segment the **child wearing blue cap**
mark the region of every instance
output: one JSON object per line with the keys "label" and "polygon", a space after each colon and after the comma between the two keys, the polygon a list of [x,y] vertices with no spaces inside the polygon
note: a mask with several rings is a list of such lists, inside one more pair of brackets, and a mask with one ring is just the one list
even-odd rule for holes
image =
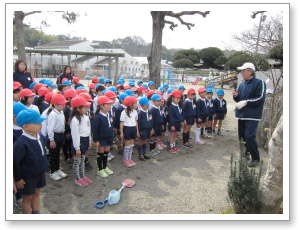
{"label": "child wearing blue cap", "polygon": [[218,128],[217,135],[223,136],[221,132],[222,124],[223,121],[225,117],[226,119],[227,109],[227,104],[225,99],[224,98],[224,90],[220,89],[217,92],[217,99],[216,97],[214,101],[215,113],[216,115],[214,120],[212,134],[215,135],[215,128],[218,121]]}
{"label": "child wearing blue cap", "polygon": [[148,86],[149,90],[154,90],[154,82],[153,81],[149,81]]}
{"label": "child wearing blue cap", "polygon": [[140,136],[137,147],[139,156],[138,159],[142,161],[143,161],[150,158],[146,153],[146,147],[149,141],[150,137],[153,133],[152,120],[152,115],[150,110],[149,109],[149,100],[145,97],[143,97],[139,99],[139,104],[141,108],[138,113],[138,125]]}
{"label": "child wearing blue cap", "polygon": [[142,80],[138,80],[137,82],[138,88],[142,86],[143,82]]}
{"label": "child wearing blue cap", "polygon": [[46,178],[45,173],[48,167],[48,162],[45,149],[45,139],[40,133],[42,125],[41,123],[46,119],[34,110],[29,110],[27,109],[22,111],[17,115],[16,122],[19,126],[23,128],[23,133],[14,144],[13,151],[13,174],[16,187],[23,194],[22,211],[25,214],[39,214],[40,193],[40,189],[46,186]]}
{"label": "child wearing blue cap", "polygon": [[112,82],[111,79],[106,79],[105,82],[105,87],[108,88],[112,86]]}
{"label": "child wearing blue cap", "polygon": [[209,114],[208,115],[208,119],[206,125],[207,137],[212,137],[212,122],[215,117],[214,100],[213,98],[212,100],[213,92],[211,88],[207,88],[206,91],[206,101],[208,109]]}
{"label": "child wearing blue cap", "polygon": [[151,149],[155,149],[155,146],[157,150],[153,150],[155,151],[154,154],[159,151],[165,148],[160,141],[162,136],[163,117],[162,113],[160,109],[161,101],[161,96],[158,94],[153,94],[151,98],[153,103],[152,107],[150,110],[152,114],[153,125],[153,129],[154,131],[151,137],[151,142],[153,143],[153,147],[152,148],[150,143],[150,145]]}
{"label": "child wearing blue cap", "polygon": [[164,100],[167,101],[168,97],[169,92],[168,94],[169,85],[167,84],[163,84],[163,86],[162,86],[164,90],[163,95]]}
{"label": "child wearing blue cap", "polygon": [[96,87],[96,95],[93,102],[93,109],[94,113],[97,111],[98,107],[97,101],[100,96],[102,96],[102,92],[106,89],[105,88],[103,85],[99,84],[97,84]]}

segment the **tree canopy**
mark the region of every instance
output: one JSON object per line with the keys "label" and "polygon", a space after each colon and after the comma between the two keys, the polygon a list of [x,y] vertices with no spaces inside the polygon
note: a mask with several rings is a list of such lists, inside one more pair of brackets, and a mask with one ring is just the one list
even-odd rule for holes
{"label": "tree canopy", "polygon": [[[203,67],[210,68],[221,68],[224,63],[223,62],[225,59],[224,52],[218,48],[216,47],[210,47],[202,49],[199,51],[199,55],[203,62]],[[218,58],[221,57],[223,58]],[[216,60],[217,59],[219,60]]]}
{"label": "tree canopy", "polygon": [[282,62],[283,60],[283,43],[281,43],[277,45],[272,48],[271,49],[268,54],[269,57],[280,61]]}

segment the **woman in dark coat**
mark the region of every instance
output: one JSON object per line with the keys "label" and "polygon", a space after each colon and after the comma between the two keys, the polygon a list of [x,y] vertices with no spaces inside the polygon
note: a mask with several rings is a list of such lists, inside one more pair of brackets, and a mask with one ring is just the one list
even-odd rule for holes
{"label": "woman in dark coat", "polygon": [[15,71],[13,74],[13,81],[16,81],[21,83],[24,89],[25,88],[29,88],[30,84],[34,82],[34,78],[32,77],[30,72],[27,72],[27,65],[25,61],[21,60],[17,60],[15,64]]}
{"label": "woman in dark coat", "polygon": [[63,72],[58,78],[58,80],[57,84],[62,84],[62,79],[67,78],[71,83],[73,79],[72,73],[72,70],[70,66],[65,66]]}

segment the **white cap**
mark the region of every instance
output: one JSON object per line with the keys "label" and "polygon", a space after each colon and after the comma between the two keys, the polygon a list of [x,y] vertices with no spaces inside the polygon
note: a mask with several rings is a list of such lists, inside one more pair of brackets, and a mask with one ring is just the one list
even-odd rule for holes
{"label": "white cap", "polygon": [[247,62],[242,65],[244,66],[237,67],[238,70],[251,69],[254,71],[255,71],[255,67],[252,63],[248,62]]}

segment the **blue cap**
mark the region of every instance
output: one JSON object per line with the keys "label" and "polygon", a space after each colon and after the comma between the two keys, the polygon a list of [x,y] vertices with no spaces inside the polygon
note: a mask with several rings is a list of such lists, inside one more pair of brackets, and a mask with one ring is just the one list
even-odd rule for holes
{"label": "blue cap", "polygon": [[119,80],[122,80],[124,82],[125,81],[124,78],[120,78]]}
{"label": "blue cap", "polygon": [[19,102],[18,103],[14,103],[13,106],[13,115],[18,115],[19,113],[20,112],[24,110],[27,110],[27,107],[23,104]]}
{"label": "blue cap", "polygon": [[129,82],[134,82],[134,79],[129,79]]}
{"label": "blue cap", "polygon": [[144,84],[141,85],[143,86],[147,89],[148,89],[148,85],[144,83]]}
{"label": "blue cap", "polygon": [[47,79],[42,79],[38,82],[44,84],[46,83],[44,82],[48,80]]}
{"label": "blue cap", "polygon": [[102,94],[103,96],[105,92],[109,91],[109,89],[106,89],[102,91]]}
{"label": "blue cap", "polygon": [[153,94],[151,98],[152,101],[161,100],[161,99],[160,95],[156,94]]}
{"label": "blue cap", "polygon": [[126,93],[121,93],[119,97],[119,99],[120,101],[124,99],[128,96],[130,96]]}
{"label": "blue cap", "polygon": [[171,93],[171,92],[175,90],[171,88],[169,90],[168,88],[167,94]]}
{"label": "blue cap", "polygon": [[55,88],[57,88],[57,87],[51,80],[48,80],[44,81],[44,84],[46,84],[46,87],[51,86]]}
{"label": "blue cap", "polygon": [[46,118],[41,116],[38,112],[32,109],[25,109],[27,110],[22,110],[17,116],[16,121],[19,126],[22,127],[23,125],[32,123],[37,124],[42,123]]}
{"label": "blue cap", "polygon": [[134,94],[132,90],[130,89],[128,89],[124,91],[128,96],[133,96]]}
{"label": "blue cap", "polygon": [[118,80],[117,83],[118,84],[123,84],[123,81],[122,80]]}
{"label": "blue cap", "polygon": [[135,86],[135,83],[133,82],[129,82],[129,86]]}
{"label": "blue cap", "polygon": [[224,90],[220,89],[217,91],[217,95],[223,95],[224,97]]}
{"label": "blue cap", "polygon": [[213,90],[211,88],[207,88],[206,91],[206,93],[213,93]]}
{"label": "blue cap", "polygon": [[65,81],[61,84],[66,85],[68,85],[66,86],[71,85],[71,84],[72,83],[67,80]]}
{"label": "blue cap", "polygon": [[104,78],[101,77],[99,78],[98,79],[100,83],[105,83]]}
{"label": "blue cap", "polygon": [[117,93],[117,89],[113,86],[111,87],[107,88],[115,93]]}
{"label": "blue cap", "polygon": [[106,83],[110,83],[113,82],[109,79],[106,79],[105,82]]}
{"label": "blue cap", "polygon": [[159,87],[159,91],[162,92],[164,92],[164,88],[163,87]]}
{"label": "blue cap", "polygon": [[142,80],[138,80],[137,83],[138,84],[143,83],[143,81]]}
{"label": "blue cap", "polygon": [[86,87],[80,86],[75,89],[77,90],[78,89],[82,89],[87,90],[84,88]]}
{"label": "blue cap", "polygon": [[178,90],[183,89],[185,90],[185,87],[181,85],[178,87]]}
{"label": "blue cap", "polygon": [[149,81],[148,83],[148,87],[150,85],[154,85],[154,82],[153,81]]}
{"label": "blue cap", "polygon": [[32,90],[35,85],[39,83],[36,82],[34,82],[30,84],[29,88]]}
{"label": "blue cap", "polygon": [[163,84],[163,88],[169,88],[169,85],[167,84]]}
{"label": "blue cap", "polygon": [[145,97],[141,97],[139,100],[139,104],[142,105],[149,105],[150,104],[148,99]]}

